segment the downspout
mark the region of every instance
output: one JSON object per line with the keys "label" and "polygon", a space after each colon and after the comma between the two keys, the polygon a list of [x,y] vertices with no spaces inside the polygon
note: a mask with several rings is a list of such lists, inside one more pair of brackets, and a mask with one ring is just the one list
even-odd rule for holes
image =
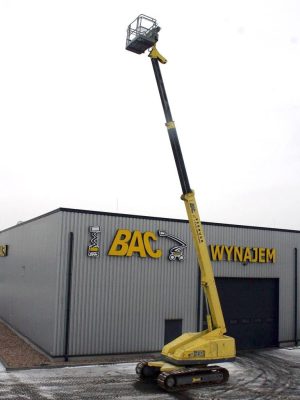
{"label": "downspout", "polygon": [[294,251],[294,257],[295,283],[295,302],[294,300],[295,308],[294,306],[295,313],[295,317],[294,336],[295,344],[297,347],[298,343],[298,331],[297,333],[298,327],[298,255],[297,248],[295,248]]}
{"label": "downspout", "polygon": [[67,362],[69,358],[69,344],[70,320],[71,302],[72,284],[72,280],[73,258],[73,250],[74,236],[73,232],[69,232],[68,249],[68,262],[67,275],[66,298],[65,330],[64,351],[64,360]]}

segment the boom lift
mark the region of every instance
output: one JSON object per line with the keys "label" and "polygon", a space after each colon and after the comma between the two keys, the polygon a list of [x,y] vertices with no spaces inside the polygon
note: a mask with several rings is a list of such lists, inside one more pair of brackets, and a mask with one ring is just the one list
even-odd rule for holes
{"label": "boom lift", "polygon": [[235,339],[225,335],[226,331],[225,323],[217,290],[204,233],[200,219],[194,193],[190,186],[175,125],[172,116],[160,69],[159,63],[165,64],[167,60],[158,52],[156,45],[160,29],[155,19],[141,14],[128,27],[127,34],[126,49],[140,55],[149,49],[149,56],[151,60],[166,120],[166,125],[183,193],[181,197],[185,204],[198,262],[201,273],[201,285],[205,295],[207,307],[207,329],[200,332],[188,332],[183,334],[163,347],[160,361],[142,361],[137,364],[136,371],[140,379],[157,379],[159,386],[168,391],[174,391],[196,387],[205,384],[218,384],[226,382],[230,375],[225,368],[210,364],[235,360]]}

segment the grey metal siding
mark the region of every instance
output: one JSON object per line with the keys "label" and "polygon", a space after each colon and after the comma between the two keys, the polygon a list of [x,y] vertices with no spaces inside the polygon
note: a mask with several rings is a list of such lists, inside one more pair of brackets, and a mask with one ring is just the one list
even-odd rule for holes
{"label": "grey metal siding", "polygon": [[[76,355],[160,350],[164,339],[164,319],[183,318],[183,330],[195,330],[197,318],[197,264],[189,236],[189,226],[185,223],[114,216],[96,215],[67,212],[63,212],[62,239],[60,273],[60,305],[62,304],[66,286],[67,240],[69,231],[74,231],[73,275],[71,305],[70,346],[70,355]],[[168,249],[172,246],[170,239],[160,238],[156,246],[162,249],[163,255],[160,259],[142,258],[136,255],[129,257],[106,256],[118,227],[124,229],[155,232],[159,229],[164,229],[189,243],[185,253],[185,261],[167,261]],[[86,257],[89,238],[88,228],[93,225],[101,226],[101,236],[100,243],[101,255],[98,259]],[[55,353],[62,354],[63,346],[62,338],[64,334],[64,308],[59,306],[57,310],[56,342]]]}
{"label": "grey metal siding", "polygon": [[55,311],[58,266],[59,224],[59,214],[54,214],[23,225],[18,225],[14,228],[0,233],[0,242],[9,246],[8,257],[0,257],[0,314],[1,318],[50,354],[53,350],[54,325],[56,316]]}

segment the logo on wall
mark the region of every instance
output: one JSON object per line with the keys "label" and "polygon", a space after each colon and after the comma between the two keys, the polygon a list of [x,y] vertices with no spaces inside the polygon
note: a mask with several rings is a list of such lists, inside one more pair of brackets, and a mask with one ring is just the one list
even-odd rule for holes
{"label": "logo on wall", "polygon": [[161,237],[165,237],[170,239],[174,241],[174,242],[178,244],[174,246],[169,249],[169,254],[168,259],[171,261],[179,260],[180,261],[184,260],[184,255],[183,251],[187,246],[187,244],[178,238],[173,235],[167,233],[166,231],[158,230],[158,235]]}
{"label": "logo on wall", "polygon": [[[142,258],[148,257],[157,259],[162,257],[162,248],[154,249],[153,245],[158,239],[155,233],[151,231],[142,232],[137,230],[133,231],[125,229],[118,229],[108,252],[108,256],[123,256],[130,257],[134,255],[138,255]],[[180,261],[184,260],[184,254],[183,250],[187,247],[187,244],[177,237],[162,230],[158,230],[157,233],[159,237],[164,237],[172,240],[177,244],[169,249],[168,259],[171,261],[179,260]]]}
{"label": "logo on wall", "polygon": [[3,257],[7,256],[8,252],[8,246],[6,245],[0,245],[0,257]]}
{"label": "logo on wall", "polygon": [[100,235],[101,229],[100,231],[100,226],[91,226],[89,227],[90,237],[90,244],[88,247],[88,256],[91,257],[99,257],[100,253],[99,242]]}

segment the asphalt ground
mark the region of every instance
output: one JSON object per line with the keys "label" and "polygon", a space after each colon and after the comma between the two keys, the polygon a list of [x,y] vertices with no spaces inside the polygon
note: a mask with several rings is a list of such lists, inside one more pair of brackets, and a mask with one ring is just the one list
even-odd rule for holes
{"label": "asphalt ground", "polygon": [[261,399],[300,400],[300,348],[292,349],[274,349],[243,353],[237,358],[236,362],[223,364],[230,371],[230,380],[222,386],[208,386],[172,394],[165,392],[157,386],[155,382],[151,383],[140,382],[135,375],[135,363],[130,363],[90,366],[59,368],[22,370],[9,372],[0,369],[0,399],[7,400],[13,399],[40,400],[48,399],[55,400],[71,399],[76,400],[115,399],[127,400],[132,399],[179,399],[194,400],[198,399],[215,400],[224,400],[229,399],[236,400]]}

